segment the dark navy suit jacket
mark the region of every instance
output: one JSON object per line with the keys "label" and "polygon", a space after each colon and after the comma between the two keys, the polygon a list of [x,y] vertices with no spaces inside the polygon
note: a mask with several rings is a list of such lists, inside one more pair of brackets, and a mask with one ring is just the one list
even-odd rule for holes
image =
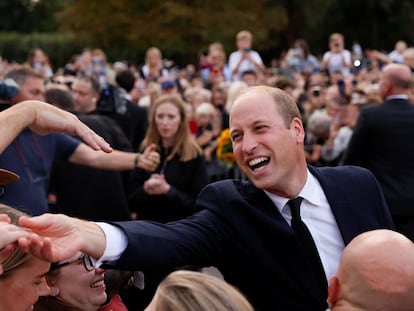
{"label": "dark navy suit jacket", "polygon": [[386,101],[382,104],[372,106],[362,109],[359,118],[348,146],[344,161],[345,164],[361,166],[367,168],[375,175],[381,186],[390,209],[393,216],[414,216],[414,160],[414,105],[407,100],[403,99],[392,99]]}
{"label": "dark navy suit jacket", "polygon": [[[132,222],[114,223],[127,233],[128,247],[114,266],[124,269],[162,272],[166,273],[178,267],[187,265],[206,266],[217,266],[226,280],[240,289],[250,301],[256,310],[325,310],[327,294],[326,288],[319,288],[310,277],[304,259],[306,255],[301,252],[293,231],[266,194],[249,182],[226,180],[210,184],[201,191],[195,207],[201,211],[187,219],[165,225],[148,222]],[[311,173],[319,180],[331,207],[346,246],[356,235],[365,231],[381,228],[395,229],[386,203],[377,180],[368,170],[358,167],[344,167],[310,168]]]}

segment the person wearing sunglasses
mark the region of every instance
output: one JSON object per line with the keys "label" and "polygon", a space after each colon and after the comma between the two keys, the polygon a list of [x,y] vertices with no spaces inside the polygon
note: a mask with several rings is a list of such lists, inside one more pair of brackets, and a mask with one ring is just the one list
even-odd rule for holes
{"label": "person wearing sunglasses", "polygon": [[[101,268],[95,268],[92,260],[88,255],[81,253],[77,253],[77,255],[66,261],[52,263],[49,271],[46,275],[46,280],[51,292],[50,296],[46,296],[40,297],[34,308],[35,311],[41,311],[45,310],[52,311],[67,311],[72,310],[95,311],[100,310],[101,306],[107,301],[106,286],[105,287],[104,277],[106,270]],[[117,296],[117,301],[121,307],[111,309],[115,311],[122,311],[127,310]]]}

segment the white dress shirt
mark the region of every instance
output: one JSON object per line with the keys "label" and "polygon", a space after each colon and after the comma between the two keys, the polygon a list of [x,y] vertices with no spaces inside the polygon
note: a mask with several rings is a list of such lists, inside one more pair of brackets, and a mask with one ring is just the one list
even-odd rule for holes
{"label": "white dress shirt", "polygon": [[[314,240],[323,265],[328,283],[330,276],[336,274],[342,252],[344,248],[344,243],[332,211],[321,186],[316,178],[308,171],[306,182],[298,196],[303,197],[300,212],[302,220],[307,226]],[[289,199],[275,195],[265,191],[265,192],[273,202],[289,225],[291,222],[290,208],[286,205]]]}

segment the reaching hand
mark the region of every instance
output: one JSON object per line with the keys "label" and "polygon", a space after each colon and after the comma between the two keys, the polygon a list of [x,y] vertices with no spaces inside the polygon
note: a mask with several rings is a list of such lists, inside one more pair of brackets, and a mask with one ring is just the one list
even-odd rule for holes
{"label": "reaching hand", "polygon": [[96,150],[102,150],[106,152],[110,152],[113,150],[106,141],[78,119],[78,117],[71,113],[58,108],[49,104],[38,101],[26,101],[19,104],[20,105],[25,104],[33,106],[35,115],[33,122],[29,126],[33,131],[41,135],[58,132],[64,132],[74,136],[78,136],[91,147]]}
{"label": "reaching hand", "polygon": [[73,114],[41,101],[29,100],[16,104],[0,113],[0,128],[2,135],[0,142],[0,153],[7,147],[24,128],[29,127],[35,132],[42,135],[51,133],[64,132],[73,135],[78,136],[82,139],[95,150],[102,150],[110,153],[112,149],[106,141],[83,123]]}
{"label": "reaching hand", "polygon": [[32,234],[27,238],[20,238],[18,242],[21,248],[44,260],[52,262],[59,261],[73,257],[79,250],[95,258],[100,258],[105,250],[106,244],[106,238],[99,226],[90,222],[60,214],[45,214],[35,217],[21,217],[19,221],[20,225],[33,231],[36,234]]}
{"label": "reaching hand", "polygon": [[[3,262],[11,253],[16,245],[19,238],[29,237],[31,233],[24,229],[9,223],[11,221],[7,215],[2,214],[0,217],[0,262]],[[3,271],[0,264],[0,276]]]}

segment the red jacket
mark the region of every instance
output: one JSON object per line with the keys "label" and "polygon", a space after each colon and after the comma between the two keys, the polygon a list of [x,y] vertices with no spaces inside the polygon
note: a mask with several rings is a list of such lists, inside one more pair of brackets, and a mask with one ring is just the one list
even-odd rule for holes
{"label": "red jacket", "polygon": [[110,301],[109,303],[105,305],[100,307],[98,311],[128,311],[128,310],[122,301],[119,295],[115,295]]}

